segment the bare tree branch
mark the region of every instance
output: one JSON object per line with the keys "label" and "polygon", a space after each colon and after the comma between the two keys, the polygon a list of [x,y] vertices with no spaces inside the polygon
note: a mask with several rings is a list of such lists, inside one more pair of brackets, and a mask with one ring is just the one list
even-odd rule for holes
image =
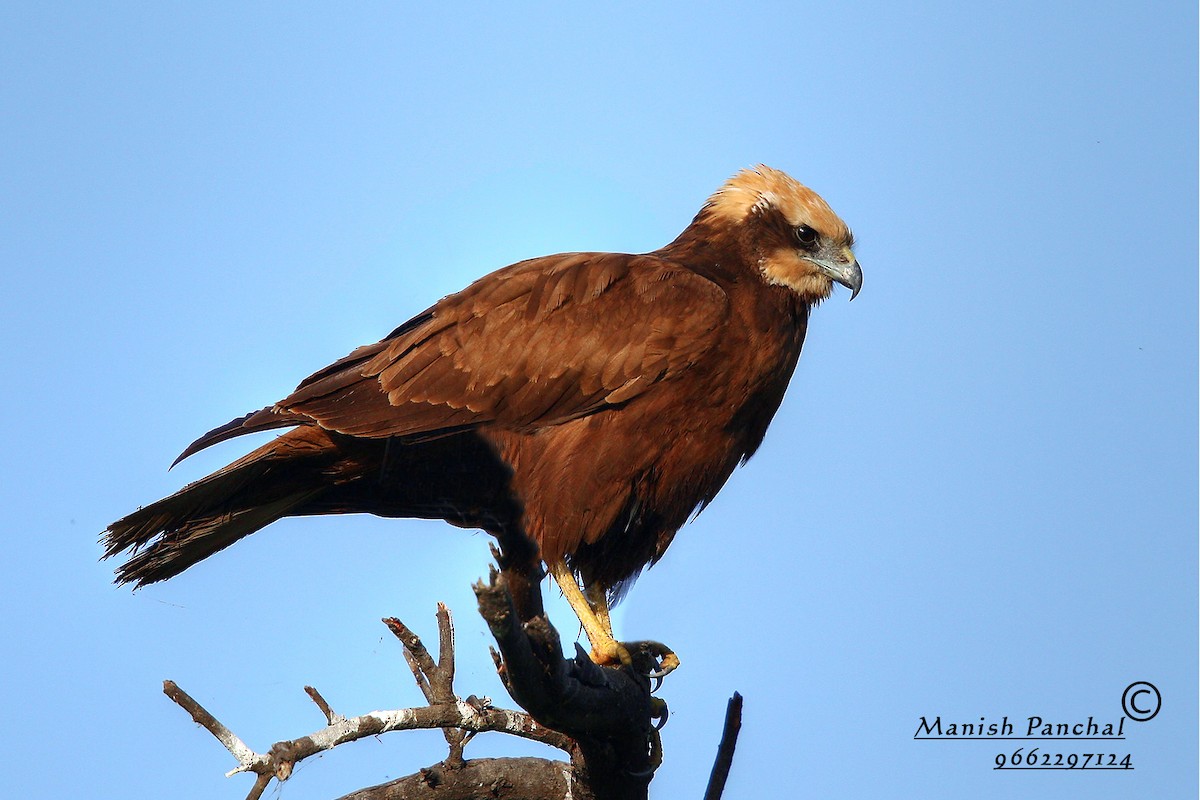
{"label": "bare tree branch", "polygon": [[436,702],[436,696],[430,677],[438,673],[438,666],[433,660],[418,635],[397,618],[386,618],[382,621],[400,641],[404,648],[404,655],[419,689],[430,703]]}
{"label": "bare tree branch", "polygon": [[566,797],[575,800],[595,800],[591,790],[575,776],[574,768],[568,763],[538,758],[502,758],[498,759],[470,759],[460,768],[448,769],[438,765],[382,785],[362,789],[345,796],[339,800],[479,800],[561,800]]}
{"label": "bare tree branch", "polygon": [[163,690],[226,746],[240,763],[229,775],[248,771],[260,774],[268,769],[280,779],[286,779],[293,765],[306,758],[345,743],[394,731],[453,727],[475,732],[496,731],[508,733],[565,750],[570,750],[570,741],[561,734],[540,726],[527,715],[520,712],[489,707],[482,708],[462,700],[453,703],[385,711],[376,711],[342,720],[298,739],[278,742],[265,754],[255,753],[174,683],[166,680]]}
{"label": "bare tree branch", "polygon": [[247,800],[259,800],[269,784],[273,776],[268,773],[264,773],[257,776],[256,781],[247,797]]}
{"label": "bare tree branch", "polygon": [[[447,607],[439,601],[437,615],[439,634],[439,662],[435,663],[418,636],[397,618],[385,618],[384,622],[404,646],[404,655],[420,689],[431,705],[458,701],[452,686],[455,668],[454,631],[452,617]],[[449,765],[458,766],[463,763],[463,750],[468,733],[459,729],[443,728],[442,733],[448,744],[449,754],[446,761]]]}
{"label": "bare tree branch", "polygon": [[[445,761],[406,777],[347,795],[344,800],[489,799],[562,800],[646,800],[649,782],[663,757],[657,728],[666,720],[666,704],[652,696],[649,674],[658,666],[653,649],[626,643],[635,661],[629,668],[598,667],[577,644],[572,660],[564,657],[558,633],[544,615],[536,561],[508,560],[498,553],[501,570],[491,570],[489,580],[474,585],[480,612],[497,642],[492,654],[505,687],[525,712],[494,708],[488,698],[461,698],[454,693],[454,627],[448,608],[438,605],[439,648],[436,662],[417,634],[395,617],[383,620],[403,645],[405,659],[428,706],[343,717],[313,686],[304,689],[325,717],[326,726],[308,735],[275,743],[266,753],[256,753],[171,680],[164,683],[164,691],[225,746],[239,763],[228,775],[252,771],[257,777],[248,800],[260,798],[272,779],[286,781],[299,761],[351,741],[397,730],[441,728],[451,750]],[[541,758],[463,759],[463,747],[475,733],[497,730],[549,745],[570,754],[570,763]],[[719,800],[731,764],[740,721],[741,697],[734,693],[705,800]]]}
{"label": "bare tree branch", "polygon": [[455,638],[451,612],[445,604],[439,601],[437,608],[437,618],[439,629],[439,651],[438,674],[439,680],[436,688],[439,693],[449,696],[453,696],[453,685],[455,673]]}
{"label": "bare tree branch", "polygon": [[[243,766],[252,762],[258,756],[248,746],[171,680],[165,680],[163,686],[164,693],[191,715],[194,721],[205,728],[226,747],[229,751]],[[239,769],[227,773],[227,777],[245,770]]]}
{"label": "bare tree branch", "polygon": [[325,716],[328,724],[332,725],[345,720],[343,716],[334,712],[322,695],[314,687],[306,686],[303,688]]}
{"label": "bare tree branch", "polygon": [[738,735],[740,731],[743,697],[736,691],[728,702],[723,731],[716,758],[710,775],[710,779],[703,800],[720,800],[731,768]]}
{"label": "bare tree branch", "polygon": [[305,687],[306,692],[326,717],[327,726],[301,738],[277,742],[265,755],[255,752],[173,681],[164,681],[164,692],[225,746],[239,763],[227,776],[251,771],[259,777],[249,795],[250,800],[259,797],[271,779],[288,780],[297,762],[348,742],[398,730],[440,728],[446,735],[452,751],[446,765],[449,769],[461,765],[466,733],[497,731],[519,736],[568,752],[573,752],[574,744],[569,737],[540,725],[529,715],[519,711],[495,708],[487,701],[472,696],[464,701],[453,694],[453,640],[452,623],[448,610],[440,606],[438,615],[443,665],[435,664],[418,637],[398,619],[384,620],[401,641],[418,684],[431,704],[425,707],[373,712],[348,719],[337,713],[314,687]]}

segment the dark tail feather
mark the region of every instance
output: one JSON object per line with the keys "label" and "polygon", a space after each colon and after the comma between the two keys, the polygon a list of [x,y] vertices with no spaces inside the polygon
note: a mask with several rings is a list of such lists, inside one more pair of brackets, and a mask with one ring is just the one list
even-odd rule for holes
{"label": "dark tail feather", "polygon": [[136,588],[173,577],[202,560],[287,514],[288,510],[308,499],[311,493],[282,499],[273,503],[240,510],[217,516],[189,520],[177,528],[166,530],[144,550],[137,552],[116,570],[118,584],[133,583]]}
{"label": "dark tail feather", "polygon": [[307,417],[286,412],[277,411],[272,407],[267,407],[238,418],[208,432],[187,447],[172,464],[172,468],[188,457],[210,446],[232,438],[250,433],[294,426],[310,421]]}
{"label": "dark tail feather", "polygon": [[312,440],[314,429],[302,429],[283,436],[217,472],[190,485],[168,497],[143,508],[110,525],[102,537],[107,558],[129,549],[132,557],[117,569],[117,583],[141,586],[170,578],[236,541],[295,511],[326,488],[320,472],[332,451]]}

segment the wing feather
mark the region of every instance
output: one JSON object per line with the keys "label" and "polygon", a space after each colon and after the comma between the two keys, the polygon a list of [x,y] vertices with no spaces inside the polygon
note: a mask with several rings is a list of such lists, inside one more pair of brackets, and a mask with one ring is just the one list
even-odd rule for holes
{"label": "wing feather", "polygon": [[449,296],[378,344],[364,347],[306,380],[293,394],[276,405],[275,412],[306,417],[324,428],[352,435],[430,438],[472,426],[490,424],[516,429],[553,425],[629,401],[656,385],[683,373],[716,342],[729,314],[728,299],[718,285],[674,263],[652,256],[576,253],[525,261],[483,278],[456,295]]}

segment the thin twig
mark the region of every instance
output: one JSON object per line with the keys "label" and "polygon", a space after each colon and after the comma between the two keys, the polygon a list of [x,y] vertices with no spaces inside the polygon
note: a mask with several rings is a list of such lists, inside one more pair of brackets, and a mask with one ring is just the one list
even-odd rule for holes
{"label": "thin twig", "polygon": [[413,674],[418,686],[428,701],[432,703],[435,699],[430,681],[430,676],[437,672],[437,667],[418,635],[396,617],[383,618],[384,623],[400,641],[404,649],[404,656]]}
{"label": "thin twig", "polygon": [[[458,702],[453,686],[455,665],[453,620],[448,608],[439,602],[436,616],[439,630],[439,662],[435,664],[431,656],[418,635],[395,617],[383,620],[404,647],[404,656],[418,686],[431,705]],[[463,762],[463,750],[467,737],[463,730],[452,728],[443,728],[443,735],[449,747],[448,764],[457,767]]]}
{"label": "thin twig", "polygon": [[720,800],[731,768],[738,735],[740,730],[743,699],[739,692],[734,692],[728,703],[722,736],[707,788],[703,800]]}
{"label": "thin twig", "polygon": [[437,611],[437,619],[439,631],[439,660],[438,664],[439,682],[438,690],[443,696],[438,699],[444,701],[453,695],[453,685],[455,673],[455,639],[454,628],[451,614],[447,606],[443,602],[438,602]]}
{"label": "thin twig", "polygon": [[327,723],[332,725],[345,719],[342,715],[334,712],[322,695],[313,686],[306,686],[303,688],[325,716]]}
{"label": "thin twig", "polygon": [[[458,698],[455,693],[453,685],[455,670],[455,640],[452,616],[447,606],[443,602],[438,602],[436,616],[439,634],[439,658],[436,672],[428,677],[432,686],[435,697],[438,702],[457,702]],[[448,756],[444,763],[455,768],[461,767],[464,763],[463,751],[468,740],[468,732],[459,729],[443,728],[442,732],[449,748]]]}
{"label": "thin twig", "polygon": [[240,767],[228,774],[230,775],[250,769],[250,765],[260,756],[256,753],[174,682],[170,680],[165,680],[163,686],[164,693],[192,716],[193,720],[209,731],[238,760]]}
{"label": "thin twig", "polygon": [[476,732],[499,731],[536,741],[569,752],[571,741],[563,735],[538,724],[528,715],[521,712],[495,708],[479,709],[463,701],[426,707],[374,712],[341,720],[306,736],[276,743],[267,755],[256,753],[171,681],[166,681],[167,694],[224,745],[240,763],[229,775],[247,771],[283,776],[289,774],[293,766],[303,759],[345,743],[398,730],[454,728]]}
{"label": "thin twig", "polygon": [[462,765],[462,750],[468,733],[499,731],[536,741],[570,753],[574,745],[570,737],[537,723],[528,713],[491,707],[489,703],[460,699],[453,693],[453,627],[449,611],[439,603],[438,618],[442,664],[435,664],[418,636],[399,620],[392,618],[383,620],[400,640],[417,683],[430,703],[425,707],[373,712],[350,718],[338,714],[315,688],[306,685],[305,691],[326,717],[326,727],[294,740],[277,742],[266,754],[256,753],[174,682],[164,681],[164,692],[223,744],[239,763],[228,775],[253,771],[258,777],[247,800],[257,800],[264,792],[271,779],[286,780],[301,760],[348,742],[397,730],[440,728],[451,746],[447,766]]}

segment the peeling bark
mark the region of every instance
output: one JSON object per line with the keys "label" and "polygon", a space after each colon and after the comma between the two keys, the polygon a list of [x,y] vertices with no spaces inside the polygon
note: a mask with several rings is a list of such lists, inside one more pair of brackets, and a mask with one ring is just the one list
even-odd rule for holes
{"label": "peeling bark", "polygon": [[[314,687],[304,687],[328,724],[308,735],[275,743],[266,753],[257,753],[173,682],[164,682],[164,692],[225,746],[239,763],[228,775],[252,771],[257,777],[247,800],[258,800],[272,780],[287,781],[299,761],[346,743],[397,730],[441,728],[450,750],[446,760],[405,777],[348,794],[341,800],[517,800],[643,800],[663,754],[657,729],[666,721],[666,705],[652,696],[649,674],[658,665],[653,653],[633,647],[634,665],[622,668],[598,667],[577,644],[574,658],[564,658],[559,635],[544,614],[538,576],[524,559],[518,569],[497,553],[501,568],[474,586],[480,611],[496,641],[493,658],[505,687],[523,711],[495,708],[487,698],[459,697],[454,690],[454,633],[450,613],[443,604],[438,605],[439,656],[436,662],[417,634],[396,618],[383,620],[403,646],[405,658],[428,705],[344,717]],[[534,740],[568,754],[570,761],[535,758],[464,759],[463,750],[475,733],[500,732]],[[719,800],[731,762],[740,720],[741,697],[734,694],[705,800]]]}

